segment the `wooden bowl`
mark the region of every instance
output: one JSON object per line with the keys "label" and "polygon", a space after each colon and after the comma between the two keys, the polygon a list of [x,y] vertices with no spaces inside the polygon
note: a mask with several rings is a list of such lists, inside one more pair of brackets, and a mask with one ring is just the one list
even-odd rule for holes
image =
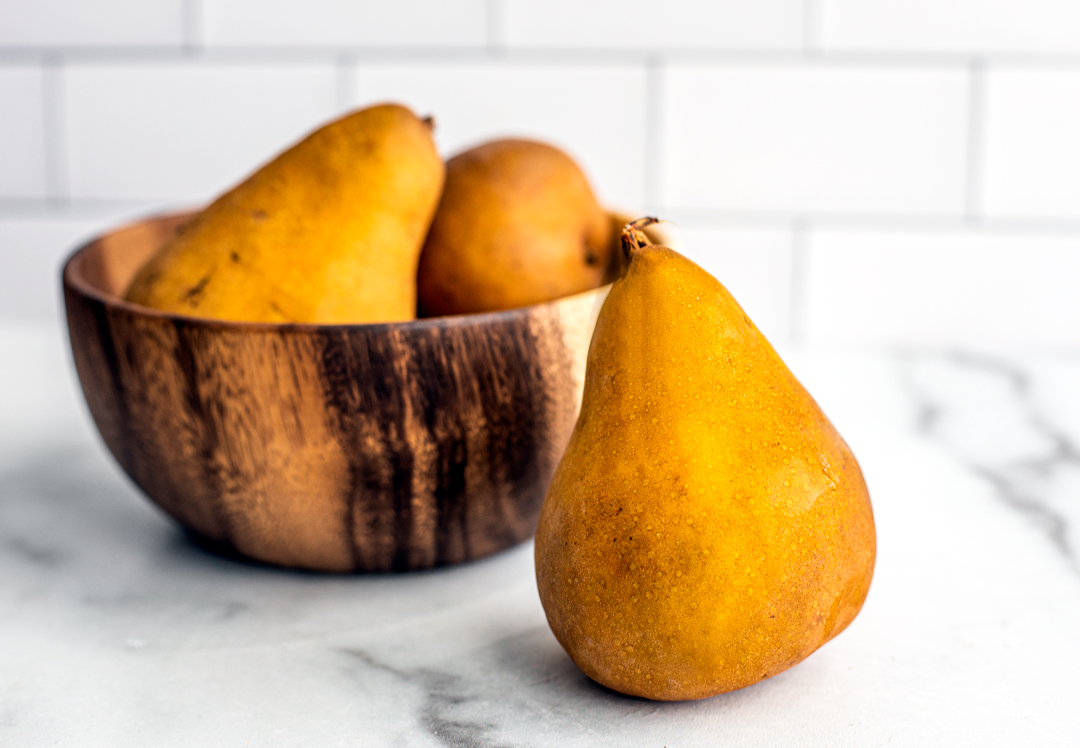
{"label": "wooden bowl", "polygon": [[608,287],[551,302],[503,312],[382,324],[348,325],[290,325],[235,322],[168,314],[126,302],[120,297],[138,268],[191,214],[156,217],[107,233],[75,251],[63,269],[63,282],[69,332],[77,371],[91,414],[109,450],[132,479],[160,507],[193,532],[244,555],[277,565],[330,571],[419,569],[477,559],[524,541],[534,533],[544,493],[571,432],[580,402],[586,355],[596,312]]}

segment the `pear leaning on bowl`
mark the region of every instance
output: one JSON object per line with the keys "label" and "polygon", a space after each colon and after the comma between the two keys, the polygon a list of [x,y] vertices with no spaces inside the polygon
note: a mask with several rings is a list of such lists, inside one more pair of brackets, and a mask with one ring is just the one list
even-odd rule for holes
{"label": "pear leaning on bowl", "polygon": [[445,171],[432,139],[430,121],[421,120],[405,107],[387,104],[356,111],[322,127],[282,153],[202,211],[182,233],[162,247],[137,274],[127,292],[126,300],[169,312],[240,321],[332,324],[400,321],[415,318],[417,263],[425,236],[441,194]]}
{"label": "pear leaning on bowl", "polygon": [[868,593],[877,546],[871,506],[861,471],[846,443],[725,288],[698,266],[666,247],[651,245],[638,229],[645,220],[623,230],[629,265],[600,310],[588,356],[584,397],[579,419],[546,496],[535,541],[536,571],[541,599],[554,634],[578,666],[595,681],[623,693],[659,700],[697,699],[747,686],[798,663],[851,624]]}

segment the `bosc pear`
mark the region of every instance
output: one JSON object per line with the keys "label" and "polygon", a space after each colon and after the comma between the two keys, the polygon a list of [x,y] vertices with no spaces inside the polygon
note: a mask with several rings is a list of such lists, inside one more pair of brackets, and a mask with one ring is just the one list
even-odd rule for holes
{"label": "bosc pear", "polygon": [[214,201],[140,269],[127,292],[126,300],[170,312],[241,321],[312,323],[354,323],[398,321],[415,318],[417,265],[425,236],[438,203],[446,171],[431,135],[431,124],[401,105],[383,104],[352,112],[314,131]]}
{"label": "bosc pear", "polygon": [[445,186],[420,259],[417,281],[421,317],[490,312],[541,303],[601,286],[610,263],[612,228],[608,214],[602,209],[583,171],[567,153],[547,143],[520,139],[503,139],[485,143],[453,156],[447,163]]}
{"label": "bosc pear", "polygon": [[623,230],[626,271],[613,285],[599,313],[589,352],[581,414],[545,498],[534,548],[540,598],[556,638],[587,676],[619,692],[659,700],[697,699],[747,686],[793,666],[842,631],[860,611],[872,578],[876,547],[872,510],[861,470],[846,443],[725,288],[699,267],[667,247],[651,245],[639,229],[654,219],[642,219]]}

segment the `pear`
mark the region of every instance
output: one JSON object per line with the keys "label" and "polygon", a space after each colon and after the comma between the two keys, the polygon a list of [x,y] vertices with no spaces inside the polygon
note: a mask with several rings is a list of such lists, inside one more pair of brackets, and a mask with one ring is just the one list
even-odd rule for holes
{"label": "pear", "polygon": [[588,356],[583,401],[578,421],[544,500],[535,545],[537,583],[550,628],[570,656],[589,677],[617,691],[656,700],[698,699],[747,686],[793,666],[842,631],[859,612],[871,583],[877,545],[868,491],[855,457],[822,412],[724,287],[695,264],[665,246],[651,246],[639,229],[654,218],[629,225],[622,235],[629,261],[624,276],[615,281],[599,313]]}
{"label": "pear", "polygon": [[421,317],[486,312],[525,306],[585,291],[601,285],[612,254],[610,222],[580,168],[568,155],[553,146],[528,140],[510,139],[489,142],[454,156],[447,163],[446,185],[421,256],[417,280]]}
{"label": "pear", "polygon": [[243,321],[322,323],[398,322],[416,317],[415,279],[419,254],[441,192],[445,171],[432,139],[430,121],[421,120],[405,107],[387,104],[356,111],[318,129],[281,154],[204,209],[181,234],[163,246],[140,270],[127,291],[126,300],[170,312]]}

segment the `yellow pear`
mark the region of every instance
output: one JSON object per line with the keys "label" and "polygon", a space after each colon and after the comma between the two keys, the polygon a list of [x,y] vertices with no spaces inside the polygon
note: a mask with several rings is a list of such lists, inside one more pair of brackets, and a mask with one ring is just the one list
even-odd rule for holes
{"label": "yellow pear", "polygon": [[417,280],[421,315],[431,316],[495,311],[533,304],[588,290],[601,284],[611,256],[611,225],[580,168],[568,155],[551,145],[527,140],[511,139],[489,142],[452,157],[447,163],[446,185],[421,256]]}
{"label": "yellow pear", "polygon": [[600,311],[588,356],[584,397],[579,419],[544,500],[535,547],[538,588],[551,628],[562,646],[589,677],[619,692],[659,700],[698,699],[750,685],[798,663],[845,628],[861,609],[872,578],[876,546],[871,504],[859,465],[835,429],[724,287],[695,264],[665,246],[652,246],[639,230],[650,218],[624,229],[623,238],[629,262],[624,276],[615,282]]}
{"label": "yellow pear", "polygon": [[441,192],[445,170],[432,141],[430,121],[422,121],[402,105],[387,104],[356,111],[318,129],[259,169],[243,182],[214,201],[140,269],[126,295],[128,301],[171,312],[244,321],[323,323],[387,322],[415,318],[415,281],[419,253]]}

